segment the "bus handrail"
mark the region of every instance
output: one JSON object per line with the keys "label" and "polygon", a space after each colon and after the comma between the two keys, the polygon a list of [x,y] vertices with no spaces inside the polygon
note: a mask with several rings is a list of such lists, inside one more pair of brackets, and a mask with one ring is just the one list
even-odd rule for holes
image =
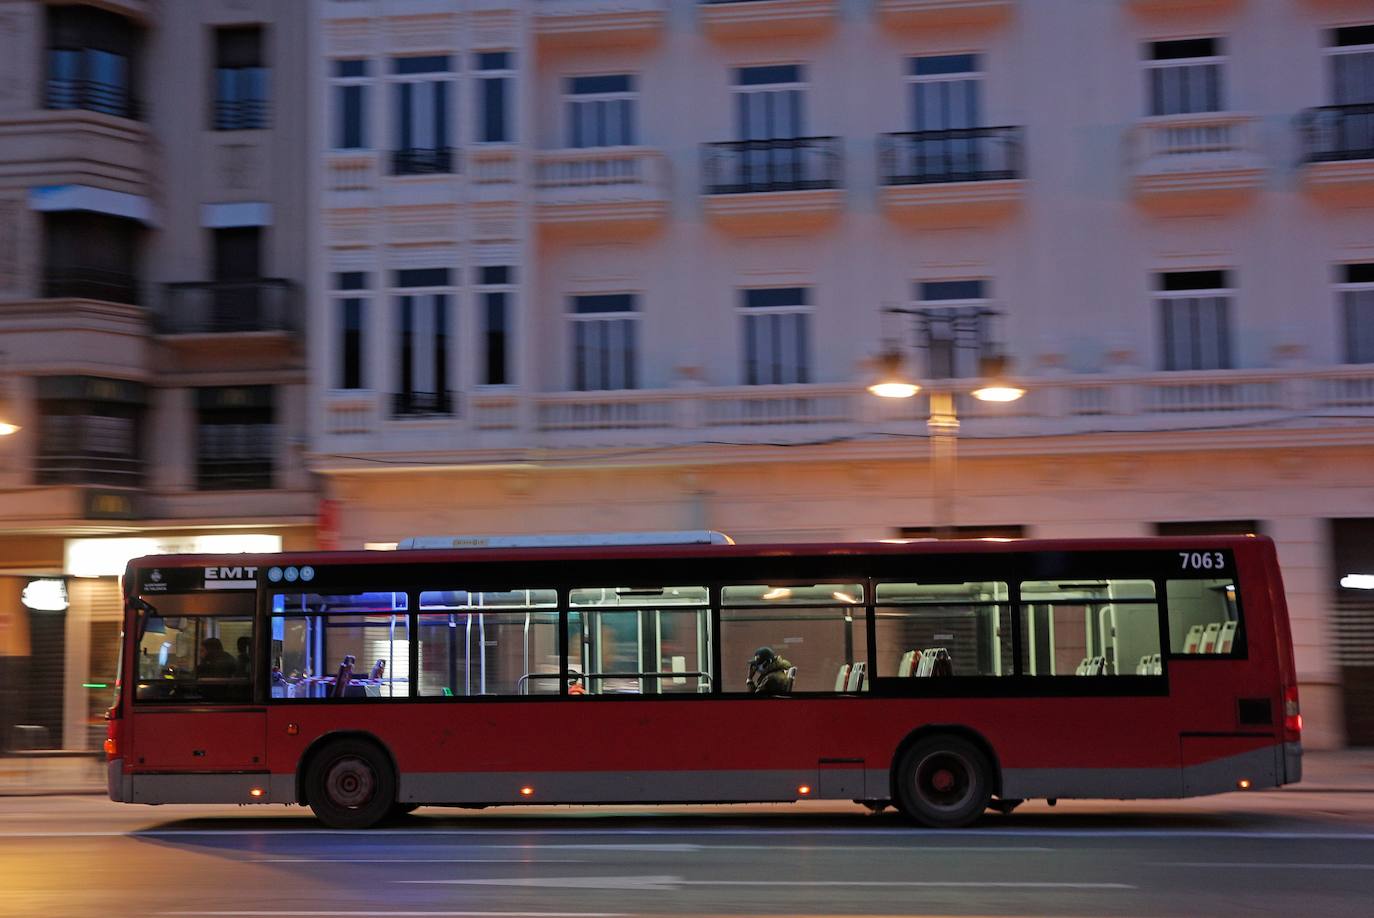
{"label": "bus handrail", "polygon": [[554,680],[566,678],[570,681],[578,679],[611,679],[615,678],[636,679],[689,678],[704,678],[709,686],[713,681],[710,673],[701,671],[599,672],[591,672],[585,673],[570,671],[565,678],[562,673],[526,673],[517,679],[517,695],[528,695],[528,682],[534,680]]}

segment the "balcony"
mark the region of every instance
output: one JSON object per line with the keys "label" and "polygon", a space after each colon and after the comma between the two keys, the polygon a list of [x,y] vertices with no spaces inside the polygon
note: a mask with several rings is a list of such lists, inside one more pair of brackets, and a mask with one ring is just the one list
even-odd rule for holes
{"label": "balcony", "polygon": [[437,148],[409,148],[393,150],[391,154],[391,174],[399,176],[444,174],[455,172],[456,152],[451,146]]}
{"label": "balcony", "polygon": [[392,394],[391,416],[398,419],[419,419],[427,417],[447,417],[456,414],[454,394],[450,389],[435,392],[412,391]]}
{"label": "balcony", "polygon": [[50,299],[83,299],[133,305],[139,302],[138,281],[133,275],[122,272],[82,266],[44,265],[43,297]]}
{"label": "balcony", "polygon": [[1301,147],[1302,181],[1309,190],[1319,194],[1330,193],[1343,200],[1352,198],[1374,199],[1374,104],[1362,104],[1319,107],[1306,110],[1298,119]]}
{"label": "balcony", "polygon": [[736,228],[775,225],[798,226],[818,225],[833,217],[841,209],[843,160],[840,139],[833,137],[816,137],[710,143],[703,147],[703,192],[706,196],[706,215],[721,225]]}
{"label": "balcony", "polygon": [[880,198],[885,210],[894,217],[909,219],[946,216],[954,213],[996,215],[1016,206],[1024,194],[1024,154],[1021,128],[1008,126],[958,129],[887,134],[878,139],[878,174],[881,185]]}
{"label": "balcony", "polygon": [[582,233],[599,225],[611,225],[620,230],[651,227],[661,222],[668,210],[668,171],[666,158],[657,150],[634,147],[549,150],[535,155],[535,210],[537,222],[548,228],[571,227]]}
{"label": "balcony", "polygon": [[274,488],[274,465],[272,456],[251,457],[199,457],[196,466],[196,489],[203,491],[242,490],[265,490]]}
{"label": "balcony", "polygon": [[128,86],[85,80],[54,78],[50,77],[46,82],[45,108],[51,110],[84,110],[131,120],[142,120],[144,114],[142,105],[132,94]]}
{"label": "balcony", "polygon": [[232,99],[215,99],[213,111],[213,129],[217,131],[266,130],[271,127],[271,109],[269,101],[265,99]]}
{"label": "balcony", "polygon": [[1128,137],[1135,190],[1140,203],[1166,210],[1213,212],[1238,206],[1265,183],[1266,169],[1258,138],[1258,120],[1251,116],[1223,112],[1151,117],[1137,124]]}
{"label": "balcony", "polygon": [[1017,0],[877,0],[877,10],[880,20],[887,26],[900,29],[915,28],[937,28],[945,25],[994,23],[1009,16],[1017,6]]}
{"label": "balcony", "polygon": [[155,318],[155,327],[158,334],[172,336],[191,335],[195,336],[256,333],[294,334],[299,328],[299,298],[297,286],[291,281],[280,279],[258,279],[235,282],[224,281],[165,284],[161,307]]}
{"label": "balcony", "polygon": [[[1374,365],[1325,368],[1163,372],[1134,375],[1063,375],[1020,380],[1029,393],[1017,403],[986,403],[968,396],[979,379],[926,380],[926,387],[954,391],[961,423],[960,451],[998,456],[1010,449],[1044,451],[1050,437],[1080,438],[1073,449],[1166,450],[1194,441],[1210,449],[1232,442],[1255,446],[1287,447],[1299,436],[1314,441],[1374,446]],[[444,418],[445,436],[436,440],[430,431],[409,439],[376,415],[371,394],[330,393],[324,434],[352,454],[439,449],[469,455],[491,448],[508,460],[512,449],[546,449],[552,441],[568,449],[614,445],[691,447],[726,437],[738,443],[808,443],[830,438],[852,441],[858,451],[872,450],[875,430],[924,438],[930,408],[924,396],[902,401],[877,400],[857,383],[503,394],[462,420]]]}
{"label": "balcony", "polygon": [[666,13],[666,0],[538,0],[535,5],[535,35],[540,43],[553,46],[600,48],[608,44],[623,45],[642,45],[654,42],[663,30]]}
{"label": "balcony", "polygon": [[57,452],[40,451],[34,458],[34,483],[40,485],[95,485],[133,488],[141,485],[143,478],[143,463],[141,459],[90,450],[75,449]]}
{"label": "balcony", "polygon": [[709,37],[719,40],[745,40],[780,36],[817,35],[834,28],[837,18],[837,0],[702,0],[698,8],[703,29]]}

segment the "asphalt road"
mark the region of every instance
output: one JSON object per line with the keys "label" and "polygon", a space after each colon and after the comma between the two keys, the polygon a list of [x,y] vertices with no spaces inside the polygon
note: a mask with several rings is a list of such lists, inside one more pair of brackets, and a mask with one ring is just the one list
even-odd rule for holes
{"label": "asphalt road", "polygon": [[988,815],[977,827],[953,833],[911,829],[892,810],[874,817],[856,807],[811,803],[788,807],[551,808],[480,811],[426,809],[389,829],[338,833],[320,828],[305,810],[276,807],[133,807],[90,797],[0,798],[0,916],[153,916],[271,918],[394,916],[588,918],[641,915],[1374,915],[1374,794],[1280,791],[1165,803],[1027,805],[1010,816]]}

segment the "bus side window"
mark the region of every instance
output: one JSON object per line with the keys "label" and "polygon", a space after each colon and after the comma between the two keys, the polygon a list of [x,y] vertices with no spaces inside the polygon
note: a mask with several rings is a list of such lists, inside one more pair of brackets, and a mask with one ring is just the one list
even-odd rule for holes
{"label": "bus side window", "polygon": [[1239,637],[1240,613],[1235,581],[1229,578],[1199,580],[1168,580],[1166,586],[1169,614],[1169,643],[1171,654],[1242,655]]}
{"label": "bus side window", "polygon": [[[830,583],[808,584],[777,583],[724,586],[721,595],[722,692],[733,694],[750,694],[756,684],[766,684],[769,692],[783,694],[817,692],[851,694],[869,692],[868,632],[863,583]],[[783,677],[763,682],[752,672],[757,651],[766,648],[774,654],[777,662],[768,665],[783,672]]]}
{"label": "bus side window", "polygon": [[1161,674],[1159,616],[1154,582],[1147,580],[1071,580],[1021,582],[1022,672],[1033,676],[1124,676]]}

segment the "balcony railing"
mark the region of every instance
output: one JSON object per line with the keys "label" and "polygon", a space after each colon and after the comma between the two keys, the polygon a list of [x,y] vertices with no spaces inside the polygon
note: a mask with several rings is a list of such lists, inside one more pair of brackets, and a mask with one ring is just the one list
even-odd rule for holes
{"label": "balcony railing", "polygon": [[91,267],[48,265],[44,270],[43,297],[55,299],[76,298],[130,304],[138,304],[138,281],[130,274]]}
{"label": "balcony railing", "polygon": [[417,175],[454,173],[455,150],[449,147],[437,148],[411,148],[392,150],[391,171],[393,175]]}
{"label": "balcony railing", "polygon": [[165,284],[160,310],[155,317],[156,330],[161,334],[172,335],[259,332],[295,332],[299,327],[299,288],[291,281],[280,279],[259,279],[234,282],[203,282]]}
{"label": "balcony railing", "polygon": [[265,99],[216,99],[214,105],[213,128],[218,131],[266,129],[270,127],[270,102]]}
{"label": "balcony railing", "polygon": [[42,485],[56,485],[71,484],[134,487],[140,485],[143,475],[143,464],[140,459],[116,456],[101,453],[72,451],[63,453],[39,453],[35,458],[34,472],[36,483]]}
{"label": "balcony railing", "polygon": [[46,85],[45,108],[57,110],[80,109],[131,119],[140,119],[143,113],[141,104],[132,97],[128,86],[84,80],[49,78]]}
{"label": "balcony railing", "polygon": [[[1070,436],[1100,432],[1125,434],[1196,430],[1199,425],[1215,424],[1218,430],[1272,431],[1274,437],[1291,436],[1290,427],[1340,426],[1357,416],[1374,422],[1374,364],[1318,368],[1067,375],[1021,379],[1028,394],[1014,403],[984,403],[969,396],[978,379],[926,380],[926,391],[954,391],[963,433],[975,441],[981,436]],[[629,443],[693,443],[729,432],[746,444],[752,436],[772,442],[793,437],[803,443],[821,436],[859,436],[888,424],[909,425],[913,435],[922,436],[930,408],[924,393],[912,400],[878,400],[856,384],[803,384],[577,392],[513,393],[474,401],[471,414],[459,418],[450,393],[416,393],[392,396],[394,417],[452,416],[453,430],[503,446],[544,443],[540,434],[557,431],[603,443],[607,431]],[[326,430],[330,435],[375,437],[382,431],[370,397],[340,391],[326,400]],[[390,438],[376,448],[397,448]]]}
{"label": "balcony railing", "polygon": [[1303,148],[1302,159],[1308,163],[1374,159],[1374,104],[1357,104],[1332,106],[1308,109],[1299,116],[1299,126]]}
{"label": "balcony railing", "polygon": [[664,181],[662,155],[656,151],[637,147],[607,147],[603,148],[581,148],[540,152],[535,163],[535,187],[541,189],[581,189],[614,186],[658,186]]}
{"label": "balcony railing", "polygon": [[1185,173],[1228,172],[1240,169],[1257,169],[1263,165],[1258,142],[1256,119],[1248,115],[1220,112],[1152,117],[1137,124],[1134,133],[1134,152],[1137,175],[1143,176]]}
{"label": "balcony railing", "polygon": [[833,137],[811,137],[714,143],[705,145],[703,163],[704,190],[706,194],[730,194],[828,189],[838,188],[841,182],[842,160],[840,139]]}
{"label": "balcony railing", "polygon": [[454,403],[454,393],[448,389],[437,392],[414,391],[394,393],[392,397],[392,415],[399,418],[433,416],[449,416],[455,414]]}
{"label": "balcony railing", "polygon": [[269,489],[273,488],[273,461],[271,457],[222,459],[218,458],[201,458],[197,463],[197,490],[246,490]]}
{"label": "balcony railing", "polygon": [[1004,180],[1021,178],[1023,174],[1022,127],[1005,126],[939,130],[886,134],[879,138],[878,151],[880,180],[887,185]]}

